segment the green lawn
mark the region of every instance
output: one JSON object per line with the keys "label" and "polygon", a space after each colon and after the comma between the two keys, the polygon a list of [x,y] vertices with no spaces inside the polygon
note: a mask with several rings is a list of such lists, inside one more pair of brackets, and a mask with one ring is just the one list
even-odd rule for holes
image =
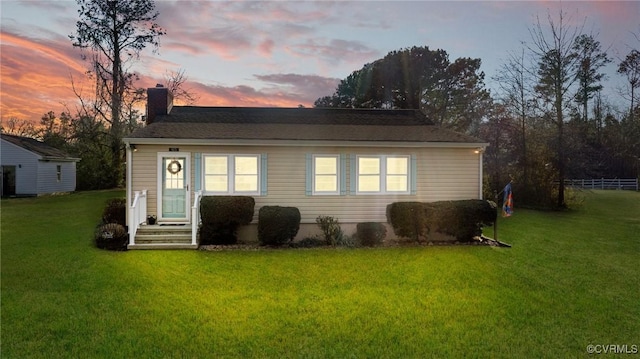
{"label": "green lawn", "polygon": [[105,191],[46,198],[1,200],[1,358],[159,358],[284,357],[339,358],[474,357],[535,358],[586,357],[588,344],[640,345],[640,193],[615,191],[587,193],[585,205],[579,210],[560,213],[516,210],[514,216],[499,223],[499,237],[513,248],[466,246],[399,248],[236,251],[148,251],[108,252],[92,247],[92,234],[105,201],[124,192]]}

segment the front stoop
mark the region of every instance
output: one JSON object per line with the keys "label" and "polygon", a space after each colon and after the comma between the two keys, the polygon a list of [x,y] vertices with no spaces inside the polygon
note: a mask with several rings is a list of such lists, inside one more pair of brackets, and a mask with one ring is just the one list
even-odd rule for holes
{"label": "front stoop", "polygon": [[199,245],[193,245],[191,242],[191,226],[187,224],[187,225],[178,226],[170,225],[151,225],[141,226],[137,231],[134,245],[128,245],[128,249],[197,249]]}

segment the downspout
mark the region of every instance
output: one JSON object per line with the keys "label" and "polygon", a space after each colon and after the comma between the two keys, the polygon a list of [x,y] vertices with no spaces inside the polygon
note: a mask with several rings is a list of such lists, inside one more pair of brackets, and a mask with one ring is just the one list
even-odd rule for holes
{"label": "downspout", "polygon": [[484,149],[483,149],[479,151],[479,193],[478,195],[479,199],[483,199],[483,155]]}

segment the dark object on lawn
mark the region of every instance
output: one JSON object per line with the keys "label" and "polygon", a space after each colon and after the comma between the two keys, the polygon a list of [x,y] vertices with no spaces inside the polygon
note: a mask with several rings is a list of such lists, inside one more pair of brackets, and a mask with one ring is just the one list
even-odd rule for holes
{"label": "dark object on lawn", "polygon": [[107,224],[99,225],[96,230],[95,235],[95,243],[98,248],[117,251],[122,251],[127,250],[127,245],[129,241],[129,236],[124,226],[114,223],[109,223]]}
{"label": "dark object on lawn", "polygon": [[299,230],[301,219],[301,215],[299,209],[294,207],[268,206],[264,206],[259,210],[258,231],[258,238],[261,245],[280,245],[290,243],[297,234]]}
{"label": "dark object on lawn", "polygon": [[477,239],[480,243],[485,243],[491,246],[502,247],[506,247],[510,248],[512,247],[510,244],[498,241],[498,240],[482,235],[482,236],[474,238]]}

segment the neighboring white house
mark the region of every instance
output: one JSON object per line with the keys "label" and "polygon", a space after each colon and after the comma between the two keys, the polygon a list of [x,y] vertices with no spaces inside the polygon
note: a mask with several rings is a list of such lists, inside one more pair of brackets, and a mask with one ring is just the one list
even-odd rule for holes
{"label": "neighboring white house", "polygon": [[56,193],[73,192],[76,188],[76,164],[80,159],[71,157],[64,152],[31,138],[2,134],[0,134],[0,163],[2,170],[2,197],[17,196],[36,196]]}
{"label": "neighboring white house", "polygon": [[131,241],[135,245],[136,230],[148,215],[156,215],[159,223],[185,225],[193,230],[193,245],[196,245],[197,207],[201,195],[244,195],[254,197],[256,204],[253,228],[240,231],[241,240],[256,240],[255,229],[258,210],[265,205],[293,206],[300,210],[302,221],[298,239],[318,232],[315,221],[318,216],[333,216],[348,230],[360,222],[386,222],[386,205],[398,201],[432,201],[482,198],[482,153],[487,144],[479,139],[436,126],[418,110],[335,109],[315,108],[250,108],[173,106],[171,95],[164,86],[148,89],[147,125],[124,139],[127,149],[127,199],[132,206],[128,213]]}

